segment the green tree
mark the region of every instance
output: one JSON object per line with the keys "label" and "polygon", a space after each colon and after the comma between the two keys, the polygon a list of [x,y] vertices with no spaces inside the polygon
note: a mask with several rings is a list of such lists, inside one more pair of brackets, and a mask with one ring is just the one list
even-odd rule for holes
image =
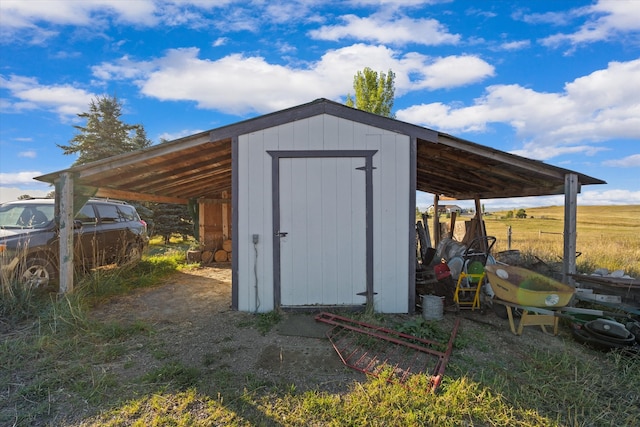
{"label": "green tree", "polygon": [[153,230],[150,232],[154,235],[162,236],[165,244],[169,244],[172,234],[180,234],[184,237],[193,235],[194,227],[190,213],[186,205],[158,203],[152,206],[153,214]]}
{"label": "green tree", "polygon": [[86,120],[85,126],[73,125],[78,132],[71,140],[69,145],[58,145],[65,155],[77,154],[77,158],[73,165],[80,165],[116,155],[141,149],[150,146],[151,142],[147,137],[143,126],[138,124],[130,125],[125,123],[121,120],[122,110],[122,104],[116,97],[106,96],[100,96],[89,103],[89,112],[79,113],[78,117]]}
{"label": "green tree", "polygon": [[[78,114],[78,117],[86,120],[85,126],[73,126],[78,132],[71,140],[69,145],[58,145],[66,155],[75,154],[79,156],[73,165],[80,165],[117,155],[145,148],[151,145],[144,128],[141,124],[126,124],[121,120],[122,112],[122,104],[116,97],[106,96],[101,96],[90,101],[88,112]],[[193,235],[193,224],[186,206],[165,204],[147,203],[143,204],[134,200],[130,200],[140,215],[149,225],[150,235],[162,235],[167,243],[172,234]]]}
{"label": "green tree", "polygon": [[516,214],[516,218],[525,218],[527,217],[526,210],[524,209],[519,209]]}
{"label": "green tree", "polygon": [[395,89],[394,85],[395,75],[390,69],[387,74],[380,72],[379,74],[366,66],[363,71],[358,71],[354,77],[353,86],[355,93],[355,99],[348,93],[345,105],[387,117],[395,118],[395,116],[392,112]]}

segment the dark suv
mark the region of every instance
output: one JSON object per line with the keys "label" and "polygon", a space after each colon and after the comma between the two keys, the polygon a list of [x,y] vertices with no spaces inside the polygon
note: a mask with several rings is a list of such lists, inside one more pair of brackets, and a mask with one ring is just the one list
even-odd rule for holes
{"label": "dark suv", "polygon": [[[17,280],[32,287],[46,286],[56,280],[59,261],[59,233],[55,218],[55,205],[53,199],[24,199],[0,205],[0,280]],[[85,271],[95,267],[115,263],[121,264],[139,261],[148,243],[147,226],[141,219],[134,207],[124,202],[102,199],[90,199],[75,216],[74,225],[74,264],[76,268]]]}

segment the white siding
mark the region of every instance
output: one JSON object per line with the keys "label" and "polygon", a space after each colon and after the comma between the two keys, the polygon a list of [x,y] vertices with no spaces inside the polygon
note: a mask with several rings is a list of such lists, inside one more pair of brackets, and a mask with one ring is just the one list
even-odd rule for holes
{"label": "white siding", "polygon": [[[406,136],[328,115],[319,115],[239,137],[238,158],[238,222],[237,226],[238,241],[233,243],[238,253],[238,308],[242,311],[268,311],[273,309],[274,296],[273,291],[272,181],[271,158],[266,150],[380,150],[373,157],[374,244],[374,285],[376,310],[383,312],[407,312],[409,293],[409,227],[410,173],[410,138]],[[281,188],[280,198],[291,197],[293,203],[309,203],[317,215],[305,221],[323,221],[323,234],[308,236],[320,246],[334,246],[336,259],[325,259],[323,266],[309,258],[306,266],[283,266],[282,275],[291,273],[293,268],[311,269],[312,274],[320,274],[325,285],[309,298],[330,301],[336,298],[346,304],[353,303],[353,290],[328,285],[340,282],[338,275],[352,274],[355,280],[358,276],[351,261],[354,251],[362,251],[365,247],[343,247],[340,237],[355,231],[345,229],[344,223],[335,219],[337,207],[365,206],[365,192],[355,189],[348,195],[330,188],[351,179],[349,171],[364,164],[363,159],[337,159],[331,162],[299,160],[291,162],[291,168],[281,167],[281,184],[283,173],[291,173],[287,182],[296,182],[296,176],[304,176],[309,185],[313,185],[314,177],[323,176],[322,184],[313,189],[317,196],[315,201],[312,194],[295,193],[295,188]],[[256,307],[256,275],[253,268],[256,260],[252,238],[253,233],[259,235],[257,263],[257,283],[259,307]],[[336,199],[333,204],[326,201],[331,195]],[[295,248],[312,254],[306,248]],[[356,303],[365,299],[358,296]]]}

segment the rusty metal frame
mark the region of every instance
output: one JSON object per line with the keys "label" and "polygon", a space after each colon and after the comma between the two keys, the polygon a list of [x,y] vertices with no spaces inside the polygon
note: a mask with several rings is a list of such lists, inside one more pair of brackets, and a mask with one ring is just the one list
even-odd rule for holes
{"label": "rusty metal frame", "polygon": [[[345,365],[369,375],[378,376],[387,368],[392,368],[393,378],[401,383],[405,383],[408,378],[416,374],[430,374],[430,391],[435,391],[441,382],[446,366],[451,355],[460,320],[456,319],[451,335],[447,343],[438,342],[421,338],[394,330],[363,322],[326,312],[322,312],[315,316],[316,321],[326,323],[334,326],[326,334],[332,345]],[[435,366],[429,369],[429,365],[433,362],[436,358]]]}

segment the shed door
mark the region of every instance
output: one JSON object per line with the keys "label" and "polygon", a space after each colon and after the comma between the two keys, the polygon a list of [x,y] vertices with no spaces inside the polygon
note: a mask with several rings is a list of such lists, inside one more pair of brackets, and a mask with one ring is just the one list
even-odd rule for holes
{"label": "shed door", "polygon": [[365,303],[364,297],[356,294],[365,292],[367,288],[366,187],[365,173],[362,169],[365,163],[365,158],[341,157],[279,158],[279,228],[276,239],[280,246],[280,306],[351,305]]}

